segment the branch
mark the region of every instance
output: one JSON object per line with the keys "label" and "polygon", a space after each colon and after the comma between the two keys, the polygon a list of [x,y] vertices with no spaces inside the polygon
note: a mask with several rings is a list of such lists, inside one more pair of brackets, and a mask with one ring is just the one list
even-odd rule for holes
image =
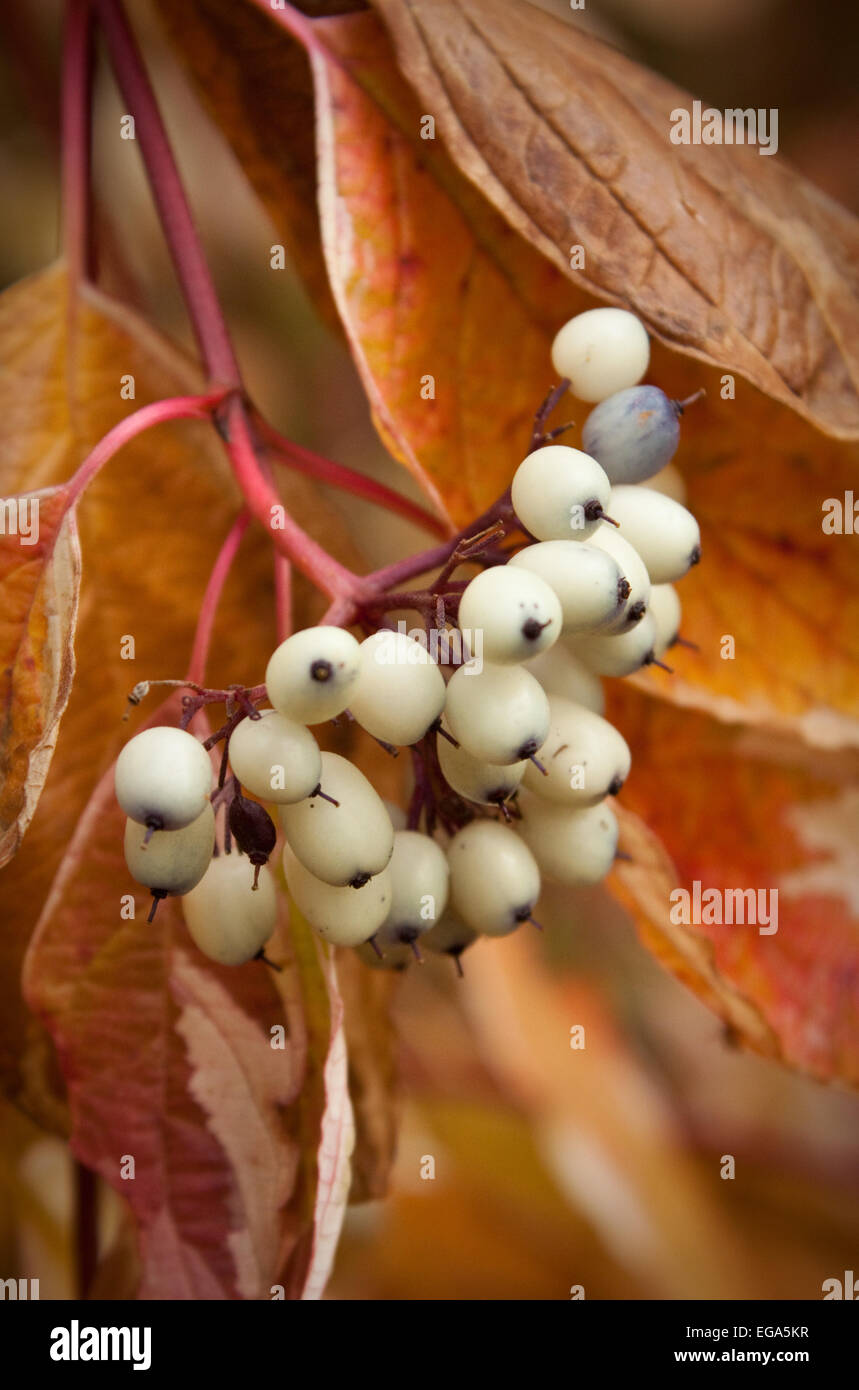
{"label": "branch", "polygon": [[220,550],[208,580],[201,606],[190,659],[187,680],[188,685],[204,685],[206,663],[217,609],[224,585],[250,520],[250,514],[244,509],[236,518]]}
{"label": "branch", "polygon": [[450,526],[443,520],[393,489],[363,474],[316,453],[291,441],[281,434],[262,417],[254,412],[254,422],[262,438],[294,471],[383,507],[443,538],[450,536]]}
{"label": "branch", "polygon": [[263,526],[277,549],[316,585],[333,600],[347,600],[356,595],[362,580],[337,561],[292,519],[272,485],[263,473],[255,453],[246,408],[240,399],[233,397],[226,408],[227,447],[235,475],[250,510]]}
{"label": "branch", "polygon": [[204,395],[167,398],[140,408],[121,421],[106,433],[79,467],[67,484],[66,512],[71,509],[102,466],[133,438],[158,424],[177,419],[188,418],[211,420],[214,411],[228,393],[228,388],[221,388]]}
{"label": "branch", "polygon": [[99,16],[119,85],[135,119],[136,130],[160,220],[180,282],[200,351],[211,379],[235,387],[241,386],[241,375],[210,271],[203,252],[156,100],[133,35],[119,0],[97,0]]}

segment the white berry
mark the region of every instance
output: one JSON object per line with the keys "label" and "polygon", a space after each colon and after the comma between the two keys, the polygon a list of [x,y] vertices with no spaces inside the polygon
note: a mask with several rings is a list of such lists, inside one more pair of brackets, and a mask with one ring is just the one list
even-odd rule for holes
{"label": "white berry", "polygon": [[532,851],[542,874],[556,882],[573,885],[593,884],[602,880],[611,869],[616,853],[618,837],[618,823],[615,815],[606,802],[582,809],[562,807],[526,794],[521,801],[522,820],[517,823],[517,830]]}
{"label": "white berry", "polygon": [[588,547],[599,550],[613,558],[621,570],[629,586],[629,593],[618,610],[617,615],[604,625],[604,631],[624,631],[642,618],[649,600],[651,581],[647,568],[642,557],[626,537],[617,528],[603,522],[587,543]]}
{"label": "white berry", "polygon": [[290,804],[310,796],[321,783],[321,754],[315,739],[306,726],[288,718],[273,710],[263,710],[259,720],[248,718],[241,721],[232,732],[229,745],[229,762],[236,777],[243,786],[260,799],[280,804]]}
{"label": "white berry", "polygon": [[514,511],[527,530],[539,540],[584,540],[591,534],[608,508],[611,489],[609,477],[596,460],[582,451],[563,445],[548,445],[531,452],[518,467],[512,481],[511,494]]}
{"label": "white berry", "polygon": [[600,714],[605,710],[605,697],[601,681],[575,657],[571,648],[574,638],[560,643],[526,664],[526,669],[537,678],[548,695],[561,695]]}
{"label": "white berry", "polygon": [[446,856],[441,847],[426,834],[406,830],[395,833],[393,853],[388,867],[391,883],[391,903],[388,916],[379,933],[379,942],[385,952],[389,943],[409,944],[428,931],[440,918],[447,904],[449,889],[449,870]]}
{"label": "white berry", "polygon": [[[481,804],[500,805],[514,793],[521,782],[527,761],[523,760],[508,764],[490,763],[476,758],[462,745],[456,747],[439,732],[436,739],[436,747],[441,771],[448,785],[459,795],[469,801]],[[441,727],[448,728],[444,720]]]}
{"label": "white berry", "polygon": [[437,719],[445,703],[445,683],[439,667],[422,644],[405,633],[383,629],[361,642],[359,676],[349,700],[349,709],[361,726],[374,737],[397,746],[406,746],[416,743]]}
{"label": "white berry", "polygon": [[211,861],[215,840],[215,818],[211,805],[207,802],[199,816],[189,825],[177,830],[155,831],[146,842],[147,831],[136,821],[130,818],[126,821],[124,843],[126,864],[133,877],[159,897],[180,895],[190,892],[203,877]]}
{"label": "white berry", "polygon": [[583,402],[598,402],[639,382],[647,370],[650,353],[648,336],[642,323],[636,316],[623,309],[606,307],[586,311],[569,320],[555,336],[551,352],[553,366],[558,374],[570,380],[572,393]]}
{"label": "white berry", "polygon": [[579,660],[596,675],[606,677],[624,677],[653,662],[655,658],[656,628],[649,610],[640,621],[626,632],[617,634],[594,634],[585,636],[576,641],[574,651]]}
{"label": "white berry", "polygon": [[563,540],[549,540],[528,546],[517,552],[509,562],[509,566],[526,569],[542,578],[557,594],[562,609],[562,630],[564,634],[594,630],[616,620],[625,611],[629,586],[620,563],[611,555],[586,543]]}
{"label": "white berry", "polygon": [[138,823],[160,830],[177,830],[189,825],[201,815],[211,790],[213,770],[209,755],[200,743],[188,732],[169,726],[158,726],[141,731],[124,746],[118,757],[115,770],[115,787],[117,799],[125,814]]}
{"label": "white berry", "polygon": [[366,941],[378,931],[389,911],[391,899],[390,875],[387,869],[373,876],[359,888],[333,886],[316,878],[296,857],[286,844],[283,855],[283,867],[289,893],[299,911],[314,930],[329,943],[339,946],[356,946]]}
{"label": "white berry", "polygon": [[281,823],[293,852],[312,875],[330,885],[358,887],[386,867],[393,851],[394,830],[383,802],[367,778],[347,758],[326,751],[322,755],[321,785],[326,795],[336,801],[337,805],[319,795],[280,808]]}
{"label": "white berry", "polygon": [[624,536],[640,555],[653,584],[671,583],[681,578],[701,557],[700,533],[697,521],[687,509],[664,494],[651,489],[630,485],[623,485],[612,489],[612,514],[619,523]]}
{"label": "white berry", "polygon": [[270,659],[264,676],[268,698],[279,713],[300,723],[317,724],[336,717],[348,706],[359,671],[359,643],[349,632],[335,626],[316,626],[295,633],[277,647]]}
{"label": "white berry", "polygon": [[673,586],[666,584],[652,586],[649,605],[649,612],[654,624],[654,652],[657,658],[661,657],[666,650],[673,645],[678,636],[681,619],[681,604],[677,593]]}
{"label": "white berry", "polygon": [[472,634],[481,633],[483,657],[492,662],[503,664],[522,662],[553,645],[560,635],[562,622],[561,604],[555,591],[538,575],[524,568],[505,565],[484,570],[471,581],[461,596],[458,619],[460,629],[467,635],[472,652],[476,649]]}
{"label": "white berry", "polygon": [[512,831],[492,821],[476,819],[454,836],[448,848],[451,877],[451,899],[453,908],[473,930],[491,936],[505,936],[530,917],[540,892],[540,876],[537,864],[530,850]]}
{"label": "white berry", "polygon": [[188,930],[197,947],[208,957],[223,965],[239,965],[257,956],[271,936],[277,923],[277,898],[274,878],[266,866],[260,868],[257,888],[253,889],[255,868],[246,856],[233,852],[221,854],[212,860],[203,878],[183,899],[182,908]]}
{"label": "white berry", "polygon": [[548,801],[579,807],[591,805],[619,791],[629,772],[631,761],[630,750],[622,736],[608,721],[593,712],[562,697],[550,696],[551,725],[547,739],[538,751],[536,760],[547,770],[544,776],[532,762],[526,769],[523,780],[526,787]]}
{"label": "white berry", "polygon": [[549,711],[547,698],[538,681],[521,666],[484,664],[481,670],[473,661],[457,668],[448,685],[444,719],[451,733],[474,758],[489,763],[510,764],[531,756],[541,744],[548,730]]}

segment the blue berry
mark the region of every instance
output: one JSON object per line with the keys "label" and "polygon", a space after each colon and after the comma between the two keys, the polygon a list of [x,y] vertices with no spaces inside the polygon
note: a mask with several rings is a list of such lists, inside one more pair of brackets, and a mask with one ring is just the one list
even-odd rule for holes
{"label": "blue berry", "polygon": [[612,483],[638,483],[653,476],[672,460],[678,446],[681,408],[660,389],[651,385],[638,385],[618,392],[597,405],[584,422],[582,437],[584,450],[598,461]]}

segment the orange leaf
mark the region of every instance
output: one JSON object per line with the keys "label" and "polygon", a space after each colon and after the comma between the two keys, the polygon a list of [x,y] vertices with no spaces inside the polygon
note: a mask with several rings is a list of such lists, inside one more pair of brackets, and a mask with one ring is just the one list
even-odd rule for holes
{"label": "orange leaf", "polygon": [[[717,1010],[744,1044],[821,1079],[859,1084],[859,905],[856,894],[856,844],[859,837],[858,754],[812,752],[791,741],[723,724],[620,689],[611,698],[609,714],[634,747],[633,768],[623,792],[623,804],[642,818],[649,830],[626,819],[624,846],[635,862],[618,865],[615,872],[638,916],[644,941],[667,966]],[[681,920],[685,901],[670,895],[680,889],[694,895],[696,881],[701,891],[718,890],[711,907],[688,900],[689,925]],[[743,921],[727,890],[754,891],[754,920],[750,926],[751,898],[743,899]]]}
{"label": "orange leaf", "polygon": [[[676,646],[667,658],[677,674],[670,679],[654,673],[634,677],[634,683],[673,702],[711,712],[719,718],[797,732],[808,741],[829,747],[859,742],[859,586],[854,535],[824,533],[824,501],[852,495],[859,464],[859,449],[828,438],[762,394],[722,401],[710,381],[707,399],[691,406],[684,419],[677,461],[687,483],[688,505],[701,524],[703,561],[684,578],[677,591],[683,606],[681,633],[700,647],[694,654]],[[665,353],[653,378],[675,397],[706,382],[704,374],[690,376],[690,364]],[[734,656],[723,660],[723,638],[733,637]],[[737,433],[740,417],[754,430],[754,439]]]}
{"label": "orange leaf", "polygon": [[552,381],[549,348],[551,324],[587,304],[558,272],[520,240],[460,176],[438,142],[420,139],[421,109],[398,72],[384,35],[372,14],[316,21],[313,30],[324,46],[311,54],[315,82],[323,245],[333,293],[383,440],[419,479],[430,497],[462,524],[486,506],[506,484],[528,441],[534,409]]}
{"label": "orange leaf", "polygon": [[60,487],[0,500],[4,524],[0,540],[0,868],[15,854],[33,815],[50,766],[59,722],[70,694],[74,664],[74,638],[80,579],[80,554],[74,512],[67,509],[67,493]]}

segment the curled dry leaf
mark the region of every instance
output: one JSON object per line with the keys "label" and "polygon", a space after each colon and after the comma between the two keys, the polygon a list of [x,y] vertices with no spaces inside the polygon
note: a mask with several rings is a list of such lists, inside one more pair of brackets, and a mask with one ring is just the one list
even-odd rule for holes
{"label": "curled dry leaf", "polygon": [[[400,66],[436,122],[454,161],[522,236],[590,293],[633,309],[662,340],[735,372],[828,431],[855,438],[859,430],[859,243],[856,220],[774,157],[761,155],[757,147],[671,143],[671,111],[691,108],[691,97],[581,30],[525,5],[499,5],[493,0],[374,0],[394,39]],[[570,247],[585,247],[585,271],[570,271]]]}
{"label": "curled dry leaf", "polygon": [[70,695],[74,666],[74,639],[81,568],[76,523],[65,489],[58,487],[0,499],[0,727],[0,868],[15,854],[30,823],[47,776],[56,741],[58,725]]}

